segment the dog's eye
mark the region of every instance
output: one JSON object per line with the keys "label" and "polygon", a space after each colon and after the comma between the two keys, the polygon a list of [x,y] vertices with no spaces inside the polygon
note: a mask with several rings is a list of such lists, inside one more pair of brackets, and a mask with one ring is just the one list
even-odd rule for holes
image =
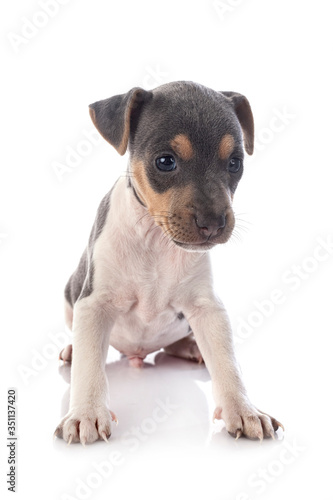
{"label": "dog's eye", "polygon": [[155,163],[158,169],[162,171],[171,171],[175,169],[176,167],[176,163],[175,158],[171,155],[166,155],[156,159]]}
{"label": "dog's eye", "polygon": [[228,168],[229,172],[233,173],[237,173],[240,170],[241,166],[241,160],[237,158],[232,158],[229,162]]}

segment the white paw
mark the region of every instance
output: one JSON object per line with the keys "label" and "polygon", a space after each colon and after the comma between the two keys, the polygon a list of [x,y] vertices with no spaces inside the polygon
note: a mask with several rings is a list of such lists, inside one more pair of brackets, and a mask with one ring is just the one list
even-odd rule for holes
{"label": "white paw", "polygon": [[213,419],[223,419],[226,425],[226,429],[231,435],[237,439],[242,435],[248,438],[252,439],[275,438],[274,433],[280,426],[284,431],[284,428],[282,424],[274,418],[267,414],[260,411],[252,405],[243,401],[233,401],[226,404],[223,408],[219,407],[215,408]]}
{"label": "white paw", "polygon": [[111,422],[114,421],[117,423],[117,419],[114,413],[109,410],[106,406],[88,406],[90,407],[76,408],[70,410],[62,420],[56,429],[54,435],[65,440],[69,444],[72,442],[80,442],[84,445],[87,443],[91,443],[99,439],[104,439],[106,442],[111,435]]}

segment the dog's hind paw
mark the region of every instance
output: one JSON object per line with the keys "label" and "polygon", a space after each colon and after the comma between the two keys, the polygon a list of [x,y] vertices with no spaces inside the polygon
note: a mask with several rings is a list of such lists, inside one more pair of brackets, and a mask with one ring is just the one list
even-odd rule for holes
{"label": "dog's hind paw", "polygon": [[114,421],[117,425],[118,421],[114,413],[105,406],[100,406],[98,407],[92,407],[70,410],[60,423],[54,432],[54,436],[64,439],[69,444],[79,442],[84,445],[89,443],[93,443],[99,439],[103,439],[107,441],[111,435],[111,422]]}
{"label": "dog's hind paw", "polygon": [[186,337],[164,348],[164,350],[167,354],[189,360],[194,361],[200,364],[204,362],[203,358],[192,333]]}
{"label": "dog's hind paw", "polygon": [[72,354],[73,350],[72,348],[72,344],[68,344],[64,349],[63,348],[59,355],[59,360],[62,360],[66,362],[71,362],[72,360]]}

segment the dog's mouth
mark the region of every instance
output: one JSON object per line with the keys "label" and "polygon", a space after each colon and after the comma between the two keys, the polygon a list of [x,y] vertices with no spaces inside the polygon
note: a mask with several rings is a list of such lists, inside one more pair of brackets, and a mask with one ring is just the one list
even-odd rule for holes
{"label": "dog's mouth", "polygon": [[206,251],[212,248],[218,244],[222,244],[227,242],[232,234],[235,224],[235,220],[232,208],[228,207],[223,216],[218,219],[220,226],[216,222],[215,226],[204,227],[193,214],[186,214],[169,212],[165,214],[160,213],[150,214],[154,217],[155,223],[161,227],[165,235],[177,246],[189,251]]}
{"label": "dog's mouth", "polygon": [[206,251],[219,244],[223,244],[227,242],[231,236],[234,228],[235,223],[233,213],[227,218],[227,222],[224,228],[216,234],[211,234],[208,236],[203,236],[192,226],[190,230],[186,225],[184,227],[175,229],[169,224],[164,223],[160,224],[162,228],[172,242],[176,245],[188,251]]}
{"label": "dog's mouth", "polygon": [[199,243],[195,243],[181,242],[174,239],[172,239],[173,243],[178,246],[188,251],[206,251],[210,249],[216,245],[216,243],[210,242],[208,241]]}
{"label": "dog's mouth", "polygon": [[196,242],[198,241],[180,241],[174,238],[171,238],[172,242],[176,245],[186,250],[191,251],[206,251],[212,248],[218,244],[222,244],[227,242],[231,235],[232,231],[227,236],[223,235],[223,238],[219,237],[212,238],[208,238],[204,241]]}

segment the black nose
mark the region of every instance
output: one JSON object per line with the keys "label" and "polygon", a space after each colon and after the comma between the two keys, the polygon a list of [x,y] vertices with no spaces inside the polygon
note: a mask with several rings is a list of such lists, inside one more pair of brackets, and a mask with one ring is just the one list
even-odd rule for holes
{"label": "black nose", "polygon": [[195,222],[199,230],[200,234],[204,237],[208,238],[210,237],[214,237],[220,234],[225,226],[226,222],[225,215],[221,215],[217,217],[215,216],[210,216],[198,215],[193,218],[195,218]]}

